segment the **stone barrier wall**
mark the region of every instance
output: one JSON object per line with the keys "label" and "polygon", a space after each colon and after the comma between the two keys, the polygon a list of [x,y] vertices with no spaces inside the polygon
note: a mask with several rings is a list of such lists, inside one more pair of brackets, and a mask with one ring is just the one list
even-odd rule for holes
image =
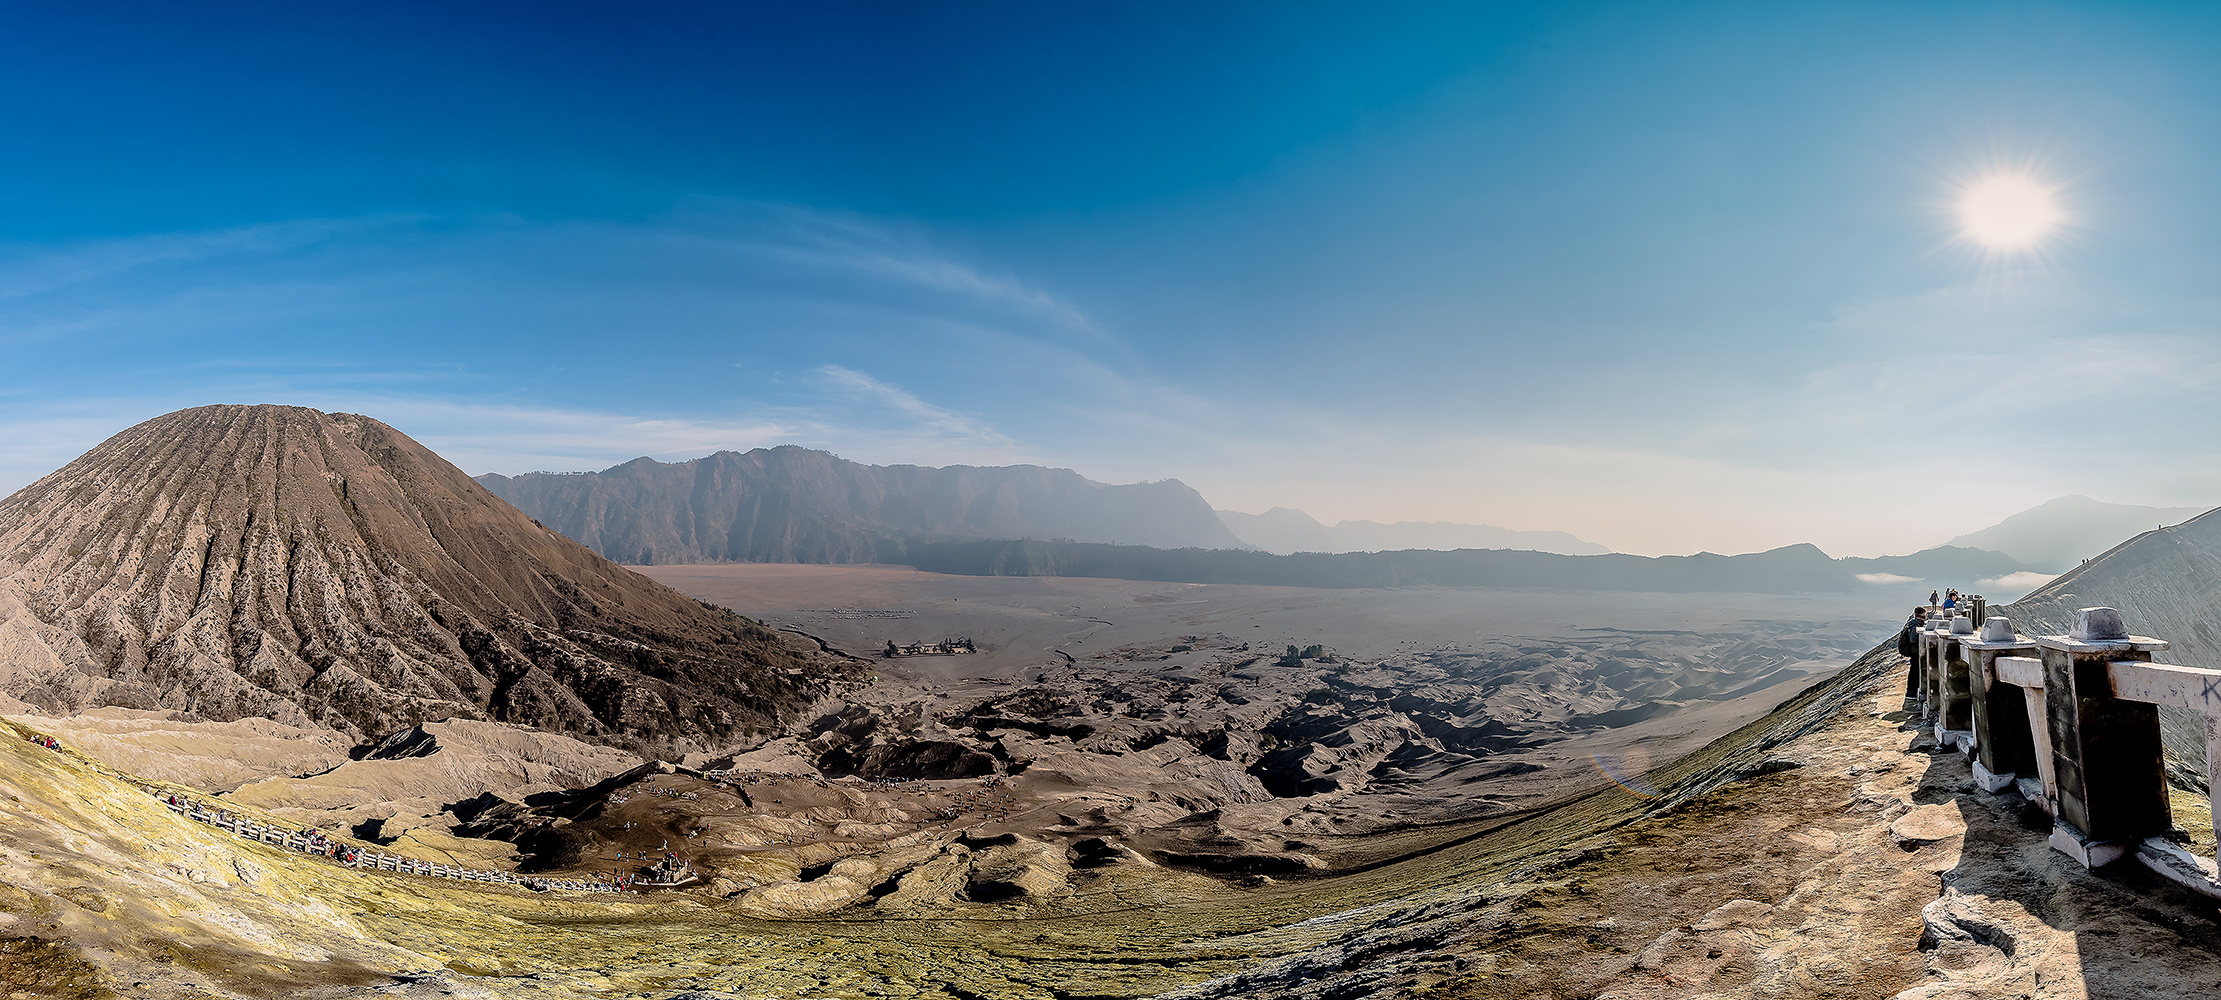
{"label": "stone barrier wall", "polygon": [[1969,616],[1934,607],[1916,625],[1906,697],[1938,744],[1970,756],[1975,783],[1987,793],[2017,792],[2054,818],[2049,844],[2093,869],[2132,857],[2160,875],[2221,900],[2221,863],[2183,850],[2185,835],[2175,827],[2158,715],[2160,705],[2200,712],[2207,719],[2208,791],[2217,840],[2221,840],[2221,670],[2153,663],[2152,654],[2170,648],[2164,640],[2130,634],[2116,609],[2082,608],[2066,636],[2019,636],[2005,616],[1987,616],[1978,630]]}
{"label": "stone barrier wall", "polygon": [[349,867],[362,870],[445,878],[481,883],[514,885],[538,891],[559,890],[612,893],[620,891],[619,885],[597,881],[520,876],[513,873],[433,863],[346,844],[334,839],[256,822],[221,811],[210,811],[203,805],[166,793],[154,792],[171,811],[192,820],[221,829],[245,839],[309,855],[324,857]]}

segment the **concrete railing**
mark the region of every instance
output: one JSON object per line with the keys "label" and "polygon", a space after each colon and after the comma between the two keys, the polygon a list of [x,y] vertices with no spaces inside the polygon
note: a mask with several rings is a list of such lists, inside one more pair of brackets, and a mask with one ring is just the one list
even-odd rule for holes
{"label": "concrete railing", "polygon": [[1938,742],[1970,756],[1975,783],[1988,793],[2013,789],[2054,817],[2050,845],[2092,868],[2133,856],[2149,868],[2209,896],[2221,899],[2221,863],[2191,855],[2177,846],[2157,709],[2163,705],[2196,711],[2206,718],[2209,793],[2213,798],[2217,837],[2221,837],[2221,670],[2152,663],[2151,655],[2170,648],[2166,641],[2129,634],[2115,609],[2087,608],[2077,612],[2074,628],[2066,635],[2029,637],[2016,634],[2008,618],[1990,615],[1977,632],[1968,616],[1934,614],[1918,629],[1907,695]]}
{"label": "concrete railing", "polygon": [[173,801],[174,796],[156,791],[168,809],[184,817],[231,833],[238,837],[305,854],[324,857],[355,869],[445,878],[482,883],[516,885],[537,890],[550,889],[591,892],[618,892],[620,887],[604,882],[573,879],[538,878],[494,870],[483,870],[427,862],[413,858],[373,851],[326,837],[310,835],[207,809],[191,801]]}

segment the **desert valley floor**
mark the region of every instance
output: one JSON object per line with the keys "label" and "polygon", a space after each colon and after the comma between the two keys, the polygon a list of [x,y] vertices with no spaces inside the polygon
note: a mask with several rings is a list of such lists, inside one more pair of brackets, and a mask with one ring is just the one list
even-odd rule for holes
{"label": "desert valley floor", "polygon": [[[1479,860],[1458,845],[1593,791],[1635,805],[1661,793],[1647,772],[1757,717],[1865,650],[1892,622],[1877,595],[1775,597],[1417,589],[1342,591],[1047,578],[951,578],[894,567],[727,565],[639,568],[692,597],[741,610],[784,632],[797,649],[861,659],[860,679],[787,725],[731,750],[658,765],[558,735],[458,719],[407,730],[371,748],[266,720],[209,723],[171,712],[101,709],[70,717],[10,716],[107,768],[282,826],[340,831],[381,852],[548,878],[593,878],[671,849],[698,865],[699,882],[623,901],[503,902],[505,918],[540,926],[511,953],[483,941],[445,968],[480,974],[544,965],[566,949],[541,921],[556,910],[627,940],[635,932],[701,941],[745,927],[780,954],[811,928],[846,927],[842,947],[882,954],[845,979],[818,966],[839,957],[811,944],[791,986],[852,993],[881,980],[891,996],[935,982],[951,935],[996,941],[1022,928],[1071,927],[1070,955],[1050,939],[988,975],[995,986],[951,995],[1144,995],[1226,974],[1334,929],[1351,908],[1385,905]],[[197,864],[170,866],[195,890],[260,891],[242,868],[200,849]],[[882,658],[885,645],[962,637],[978,652]],[[269,973],[231,975],[211,966],[197,988],[266,993]],[[357,930],[413,952],[394,928]],[[126,965],[144,941],[103,951]],[[443,899],[455,889],[394,887]],[[1164,961],[1174,927],[1182,960]],[[379,979],[368,967],[334,979]]]}
{"label": "desert valley floor", "polygon": [[[702,1000],[748,997],[1531,997],[2136,995],[2184,969],[2211,977],[2213,905],[2131,873],[2091,874],[2061,860],[2005,800],[1966,793],[1965,765],[1912,733],[1897,698],[1903,660],[1871,645],[1894,625],[1874,598],[1496,592],[1477,590],[1326,591],[1033,578],[947,578],[886,567],[682,566],[643,569],[687,594],[747,610],[807,647],[866,657],[861,683],[729,754],[656,764],[554,735],[464,719],[422,726],[367,752],[321,731],[109,708],[67,718],[13,712],[16,732],[60,736],[59,752],[13,737],[0,750],[0,809],[16,839],[0,848],[3,980],[16,996],[619,997]],[[149,788],[280,825],[345,831],[379,851],[546,877],[584,877],[673,842],[707,877],[677,889],[609,896],[360,871],[237,839],[166,810]],[[980,652],[883,659],[876,648],[960,636]]]}
{"label": "desert valley floor", "polygon": [[[1273,834],[1301,824],[1313,835],[1372,834],[1541,804],[1606,781],[1602,768],[1640,773],[1762,714],[1821,672],[1838,669],[1893,626],[1897,609],[1875,592],[1841,595],[1658,594],[1434,588],[1332,590],[1067,578],[944,576],[901,567],[728,564],[633,567],[679,591],[818,638],[837,650],[873,657],[887,644],[970,638],[978,654],[879,659],[875,686],[849,698],[876,706],[913,706],[919,716],[981,720],[1007,750],[1117,748],[1178,732],[1194,744],[1237,743],[1276,733],[1312,746],[1303,760],[1257,752],[1242,762],[1273,793],[1334,788],[1328,794],[1273,795],[1259,812]],[[1146,768],[1098,759],[1086,779],[1121,792]],[[1066,737],[993,726],[1021,715],[1010,700],[1021,695],[1035,704],[1032,723],[1064,729]],[[1279,661],[1287,649],[1315,646],[1332,660]]]}

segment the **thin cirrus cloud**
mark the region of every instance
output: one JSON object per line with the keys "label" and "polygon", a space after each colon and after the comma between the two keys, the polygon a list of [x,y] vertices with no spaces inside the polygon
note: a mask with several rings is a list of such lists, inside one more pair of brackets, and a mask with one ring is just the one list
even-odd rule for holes
{"label": "thin cirrus cloud", "polygon": [[836,365],[822,365],[816,372],[839,391],[897,416],[895,426],[907,429],[913,446],[922,445],[927,453],[969,453],[966,464],[1012,464],[1028,458],[1026,450],[998,430],[976,418],[928,404],[914,394],[864,373]]}
{"label": "thin cirrus cloud", "polygon": [[[1512,528],[1568,529],[1626,552],[1739,550],[1812,539],[1838,555],[1907,550],[2086,486],[2025,462],[2029,474],[1965,493],[1964,450],[1938,455],[1921,441],[1956,427],[2026,455],[2046,441],[2090,441],[2061,403],[2140,397],[2183,435],[2221,379],[2221,357],[2168,320],[2109,327],[2092,321],[2087,289],[2026,289],[2024,306],[1998,319],[1980,282],[1850,306],[1813,332],[1842,348],[1732,391],[1673,399],[1675,380],[1643,379],[1584,391],[1581,405],[1513,424],[1411,412],[1396,396],[1288,391],[1207,370],[1178,379],[1157,373],[1065,296],[940,250],[922,234],[852,216],[770,206],[713,204],[644,224],[382,216],[120,240],[0,258],[0,336],[54,375],[0,400],[0,488],[20,487],[129,423],[174,408],[216,401],[278,401],[371,413],[418,437],[471,472],[598,469],[643,455],[669,460],[777,444],[801,444],[880,464],[1065,464],[1105,482],[1181,477],[1223,508],[1300,506],[1325,519],[1484,521]],[[1940,493],[1871,496],[1874,480],[1939,483]],[[1943,507],[1957,520],[1921,532]]]}
{"label": "thin cirrus cloud", "polygon": [[[474,473],[596,469],[644,455],[666,460],[792,443],[881,464],[1059,464],[1106,482],[1178,477],[1231,510],[1299,505],[1321,519],[1444,520],[1566,530],[1628,552],[1738,551],[1809,540],[1838,555],[1912,550],[2086,485],[2023,458],[2024,475],[1967,492],[1967,441],[1988,441],[2017,456],[2101,442],[2118,421],[2078,422],[2070,408],[2136,397],[2184,439],[2221,383],[2221,358],[2191,331],[2196,317],[2125,316],[2094,303],[2092,288],[2024,287],[1999,311],[1990,273],[1935,290],[1853,304],[1801,334],[1830,347],[1767,372],[1735,367],[1670,379],[1639,371],[1589,370],[1559,406],[1503,418],[1366,387],[1287,386],[1220,366],[1164,374],[1050,285],[943,250],[925,231],[852,215],[756,204],[702,202],[647,223],[382,216],[135,238],[0,255],[0,341],[51,376],[0,396],[0,492],[27,483],[126,425],[169,409],[211,402],[280,401],[367,413],[393,423]],[[2180,469],[2170,488],[2194,496],[2221,484]],[[1938,492],[1873,492],[1875,481],[1936,483]],[[1960,443],[1944,454],[1923,443],[1949,430]]]}
{"label": "thin cirrus cloud", "polygon": [[[1035,457],[986,416],[937,405],[877,371],[903,371],[905,381],[1048,385],[1107,341],[1073,306],[1016,279],[971,267],[913,236],[845,217],[771,206],[715,204],[646,224],[381,217],[130,238],[0,256],[0,341],[55,374],[43,383],[8,386],[0,416],[0,493],[26,484],[126,425],[167,410],[210,402],[271,401],[368,412],[420,437],[472,472],[597,468],[642,455],[668,459],[789,442],[884,462],[1001,464]],[[685,362],[720,355],[734,360],[715,366]]]}
{"label": "thin cirrus cloud", "polygon": [[[397,427],[470,473],[599,470],[639,457],[681,462],[715,452],[795,444],[882,463],[909,461],[920,455],[937,464],[1006,464],[1026,459],[1005,437],[977,424],[953,423],[929,411],[906,419],[858,419],[852,408],[765,410],[720,420],[649,416],[597,410],[472,403],[421,395],[269,389],[261,393],[218,400],[124,399],[93,401],[75,408],[95,410],[98,415],[16,415],[0,419],[0,495],[27,485],[126,426],[170,410],[212,401],[280,401],[335,412],[360,412]],[[868,381],[884,396],[905,397],[903,390],[851,372]]]}

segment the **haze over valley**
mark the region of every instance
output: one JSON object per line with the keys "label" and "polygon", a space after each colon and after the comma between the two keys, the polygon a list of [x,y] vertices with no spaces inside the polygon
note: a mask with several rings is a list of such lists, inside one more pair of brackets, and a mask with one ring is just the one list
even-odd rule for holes
{"label": "haze over valley", "polygon": [[1274,553],[1376,551],[1406,549],[1520,549],[1574,555],[1606,553],[1609,549],[1559,531],[1518,531],[1491,526],[1440,522],[1383,524],[1371,521],[1342,521],[1328,527],[1301,511],[1276,506],[1255,516],[1232,511],[1216,511],[1220,519],[1249,545]]}

